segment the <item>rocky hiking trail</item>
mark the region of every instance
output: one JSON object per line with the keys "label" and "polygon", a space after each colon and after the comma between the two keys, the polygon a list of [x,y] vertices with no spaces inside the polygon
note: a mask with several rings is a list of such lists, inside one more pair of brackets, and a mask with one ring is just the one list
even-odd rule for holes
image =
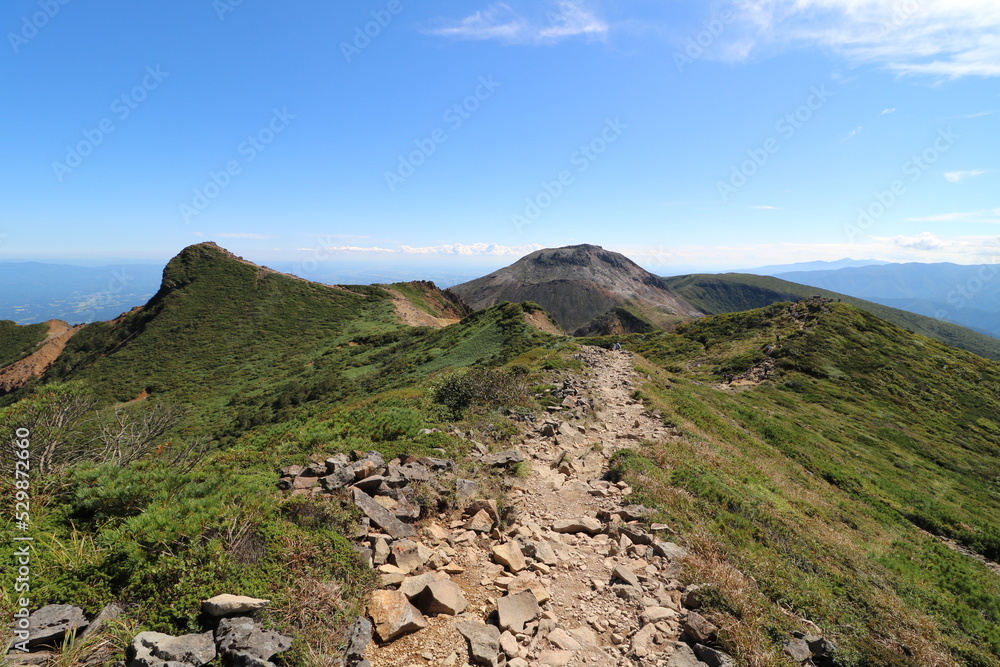
{"label": "rocky hiking trail", "polygon": [[[295,496],[332,496],[354,504],[363,515],[355,548],[377,573],[383,585],[366,599],[364,614],[352,624],[342,656],[322,656],[321,664],[342,667],[555,667],[559,666],[736,667],[732,658],[718,649],[718,628],[697,611],[706,588],[680,582],[686,550],[677,545],[670,526],[649,522],[650,509],[626,503],[632,489],[608,475],[609,458],[617,451],[647,440],[667,446],[679,437],[634,397],[634,354],[587,346],[574,356],[584,365],[581,373],[555,372],[554,404],[539,419],[528,418],[518,448],[493,453],[476,441],[468,463],[483,476],[462,480],[453,461],[441,458],[404,456],[386,462],[378,452],[355,452],[282,468],[278,486]],[[223,664],[250,667],[274,667],[272,660],[292,646],[294,639],[265,628],[252,616],[269,601],[224,593],[203,602],[203,631],[178,637],[145,631],[134,638],[120,667],[202,667],[221,657]],[[44,664],[53,656],[49,649],[82,630],[82,636],[99,631],[104,622],[122,612],[115,604],[90,621],[79,608],[51,604],[31,614],[23,640],[29,652],[8,654],[9,665]],[[821,636],[796,634],[785,643],[784,654],[796,664],[832,667],[834,646]],[[443,513],[421,520],[420,488],[449,494]],[[520,468],[505,476],[499,501],[489,471],[515,466]],[[88,664],[103,664],[101,651]]]}
{"label": "rocky hiking trail", "polygon": [[[714,648],[718,629],[698,613],[700,586],[684,586],[679,580],[685,549],[670,541],[671,527],[653,523],[647,532],[639,522],[650,510],[623,502],[632,489],[606,479],[609,459],[618,450],[646,440],[667,442],[678,437],[634,398],[634,354],[587,346],[574,357],[583,363],[585,371],[565,377],[556,395],[563,403],[531,425],[517,449],[490,455],[481,450],[482,463],[499,466],[523,461],[528,474],[512,478],[506,495],[503,532],[495,501],[476,499],[473,481],[462,519],[428,521],[411,537],[393,540],[386,535],[370,541],[373,560],[385,587],[370,598],[367,618],[359,618],[352,629],[345,658],[346,667],[412,667],[425,665],[510,667],[635,665],[677,667],[736,666],[731,657]],[[806,636],[790,640],[786,653],[799,662],[823,664],[833,647],[820,637]]]}

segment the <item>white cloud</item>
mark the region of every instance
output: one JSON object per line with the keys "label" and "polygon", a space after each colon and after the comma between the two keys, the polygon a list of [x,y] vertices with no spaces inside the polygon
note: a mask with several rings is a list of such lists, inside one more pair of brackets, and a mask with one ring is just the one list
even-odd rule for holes
{"label": "white cloud", "polygon": [[892,108],[887,108],[883,110],[882,109],[881,115],[886,115],[890,114],[895,113],[897,109],[894,107],[890,107]]}
{"label": "white cloud", "polygon": [[332,246],[325,249],[332,252],[349,253],[365,253],[415,255],[487,256],[508,256],[519,257],[543,248],[536,244],[520,246],[507,246],[491,243],[478,243],[466,244],[456,243],[431,246],[418,247],[403,245],[396,248],[349,246]]}
{"label": "white cloud", "polygon": [[276,237],[273,235],[250,233],[217,233],[216,236],[226,238],[232,238],[255,239],[260,240],[274,238]]}
{"label": "white cloud", "polygon": [[908,222],[964,222],[985,223],[1000,224],[1000,208],[995,209],[969,212],[953,212],[923,217],[907,218]]}
{"label": "white cloud", "polygon": [[743,42],[752,38],[755,47],[747,53],[800,47],[821,46],[831,49],[857,64],[874,64],[902,74],[952,78],[967,76],[1000,76],[1000,4],[994,0],[744,0],[736,4],[745,33],[726,38],[732,41]]}
{"label": "white cloud", "polygon": [[924,232],[916,236],[899,236],[889,239],[894,244],[901,248],[921,250],[941,250],[947,247],[948,243],[940,238],[929,232]]}
{"label": "white cloud", "polygon": [[973,119],[977,118],[991,115],[995,113],[994,111],[985,111],[965,115],[962,117],[969,119]]}
{"label": "white cloud", "polygon": [[966,179],[978,176],[987,172],[984,170],[968,170],[966,171],[957,171],[945,172],[943,175],[946,180],[951,183],[958,183]]}
{"label": "white cloud", "polygon": [[552,44],[571,37],[584,36],[590,39],[604,40],[610,28],[606,22],[584,6],[583,1],[559,0],[542,13],[537,6],[532,8],[533,17],[528,16],[505,2],[495,2],[488,7],[457,21],[442,20],[439,26],[425,31],[431,34],[458,39],[473,40],[496,40],[511,44]]}
{"label": "white cloud", "polygon": [[856,136],[864,129],[861,125],[850,131],[843,141],[846,141]]}

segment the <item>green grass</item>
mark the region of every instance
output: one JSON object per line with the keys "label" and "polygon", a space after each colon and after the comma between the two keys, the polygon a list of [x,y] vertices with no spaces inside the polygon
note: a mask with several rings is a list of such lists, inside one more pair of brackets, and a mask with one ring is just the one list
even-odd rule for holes
{"label": "green grass", "polygon": [[9,320],[2,320],[0,324],[0,367],[8,365],[32,353],[45,338],[49,327],[43,323],[24,326],[18,325]]}
{"label": "green grass", "polygon": [[[797,308],[804,327],[786,317],[786,305],[699,320],[676,333],[629,337],[625,347],[638,351],[662,369],[642,389],[648,401],[685,435],[667,447],[649,442],[639,453],[621,453],[616,468],[641,492],[639,500],[654,506],[695,548],[691,577],[718,578],[731,600],[753,600],[741,607],[720,596],[711,610],[733,629],[727,641],[746,659],[753,653],[774,658],[780,643],[765,634],[755,638],[739,621],[753,618],[752,627],[807,630],[780,609],[816,622],[841,646],[844,665],[931,665],[943,655],[964,665],[1000,666],[1000,579],[981,564],[944,546],[933,534],[949,537],[992,559],[1000,559],[1000,449],[992,416],[1000,409],[999,365],[930,339],[914,336],[872,315],[843,304],[801,305]],[[747,392],[718,389],[721,368],[768,344],[776,345],[777,377]],[[717,563],[733,566],[756,583],[734,584]]]}
{"label": "green grass", "polygon": [[840,300],[911,331],[994,360],[1000,360],[1000,340],[957,325],[822,289],[798,284],[771,277],[745,274],[715,274],[681,276],[661,279],[666,287],[676,292],[705,313],[716,314],[739,312],[764,307],[776,302],[793,301],[814,296],[820,296]]}

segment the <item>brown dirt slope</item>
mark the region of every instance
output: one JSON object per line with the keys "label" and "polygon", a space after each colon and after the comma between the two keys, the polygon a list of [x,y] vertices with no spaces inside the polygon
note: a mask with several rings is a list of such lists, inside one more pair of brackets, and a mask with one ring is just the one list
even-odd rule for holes
{"label": "brown dirt slope", "polygon": [[440,328],[456,323],[472,311],[454,294],[437,288],[432,281],[413,281],[413,282],[379,286],[391,295],[397,316],[402,323],[411,326],[426,326]]}
{"label": "brown dirt slope", "polygon": [[62,352],[70,338],[81,329],[82,325],[71,327],[65,322],[58,320],[50,320],[46,322],[49,328],[47,337],[33,353],[22,359],[0,369],[0,392],[8,393],[24,386],[33,378],[41,376],[58,357]]}

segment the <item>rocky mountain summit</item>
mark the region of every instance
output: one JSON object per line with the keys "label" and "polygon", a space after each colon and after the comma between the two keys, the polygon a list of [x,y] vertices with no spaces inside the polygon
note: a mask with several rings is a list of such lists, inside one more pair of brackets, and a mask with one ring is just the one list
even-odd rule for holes
{"label": "rocky mountain summit", "polygon": [[[567,333],[572,333],[618,308],[626,308],[653,325],[668,328],[680,321],[705,314],[663,285],[661,279],[643,269],[623,255],[592,245],[584,244],[537,251],[522,258],[513,264],[483,277],[450,288],[474,309],[481,309],[504,301],[517,302],[529,301],[537,303],[547,310]],[[596,333],[591,326],[590,334]]]}

